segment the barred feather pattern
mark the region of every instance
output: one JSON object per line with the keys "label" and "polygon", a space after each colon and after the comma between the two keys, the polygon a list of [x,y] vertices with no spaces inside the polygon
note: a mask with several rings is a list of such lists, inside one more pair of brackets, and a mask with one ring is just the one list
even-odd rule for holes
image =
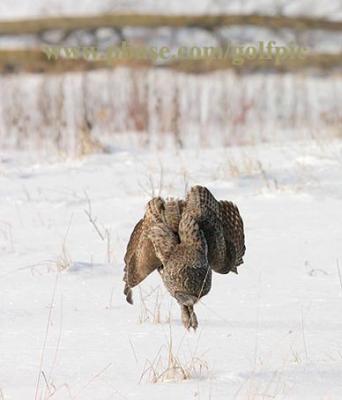
{"label": "barred feather pattern", "polygon": [[133,302],[131,289],[136,286],[142,281],[151,273],[162,266],[162,261],[157,255],[149,234],[150,234],[152,227],[159,225],[167,227],[173,232],[177,232],[180,219],[184,203],[184,201],[172,199],[166,201],[159,197],[155,197],[148,202],[146,208],[145,215],[136,225],[130,237],[124,259],[125,262],[124,275],[123,279],[125,283],[125,287],[124,291],[127,301],[132,304]]}
{"label": "barred feather pattern", "polygon": [[211,268],[216,272],[225,274],[231,271],[237,273],[237,266],[243,263],[243,256],[245,252],[244,233],[243,222],[238,209],[232,202],[226,201],[217,201],[207,188],[200,186],[193,186],[187,196],[185,211],[194,217],[205,234],[208,246],[208,258]]}
{"label": "barred feather pattern", "polygon": [[236,205],[229,201],[220,201],[221,212],[223,224],[225,240],[233,245],[235,253],[235,266],[240,266],[243,262],[243,258],[246,249],[245,244],[244,225],[238,209]]}

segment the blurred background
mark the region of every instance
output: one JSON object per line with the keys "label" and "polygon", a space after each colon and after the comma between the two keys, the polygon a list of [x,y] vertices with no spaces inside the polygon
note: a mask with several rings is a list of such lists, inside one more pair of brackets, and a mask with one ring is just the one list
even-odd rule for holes
{"label": "blurred background", "polygon": [[[118,148],[208,147],[253,144],[261,142],[313,139],[341,138],[342,108],[342,1],[246,0],[200,0],[188,2],[174,0],[166,3],[154,0],[114,0],[71,2],[64,0],[1,0],[0,7],[0,144],[2,150],[21,150],[72,157],[97,152],[111,152]],[[45,46],[95,46],[102,49],[125,42],[138,46],[167,46],[173,49],[182,46],[210,46],[225,47],[228,43],[249,45],[271,40],[282,46],[292,42],[310,50],[308,56],[300,62],[286,63],[276,66],[268,62],[258,63],[245,62],[242,66],[205,60],[169,62],[151,62],[132,60],[108,63],[88,60],[48,60],[42,50]]]}

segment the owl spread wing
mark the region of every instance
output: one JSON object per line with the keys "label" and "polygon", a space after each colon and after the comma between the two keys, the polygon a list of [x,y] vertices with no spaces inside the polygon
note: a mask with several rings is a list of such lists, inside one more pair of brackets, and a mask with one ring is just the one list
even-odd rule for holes
{"label": "owl spread wing", "polygon": [[232,252],[235,255],[234,260],[234,267],[232,267],[232,271],[237,272],[235,268],[243,263],[243,258],[246,249],[245,244],[244,228],[243,221],[240,215],[239,211],[237,207],[234,203],[227,201],[220,201],[221,215],[226,245],[230,248]]}
{"label": "owl spread wing", "polygon": [[157,255],[154,247],[150,239],[151,235],[155,235],[154,228],[157,226],[163,225],[173,233],[177,234],[180,219],[184,205],[184,201],[171,199],[165,201],[158,196],[149,201],[147,205],[145,215],[136,225],[130,237],[126,252],[124,259],[125,263],[124,274],[124,278],[125,286],[124,293],[128,302],[132,304],[132,289],[146,278],[149,274],[162,265],[161,261]]}
{"label": "owl spread wing", "polygon": [[207,188],[199,186],[194,186],[190,191],[186,199],[186,204],[184,212],[190,214],[198,223],[206,238],[208,249],[208,260],[209,264],[214,271],[220,273],[225,274],[231,271],[237,273],[237,266],[243,262],[242,258],[245,252],[244,233],[243,222],[238,209],[233,203],[226,201],[217,201]]}

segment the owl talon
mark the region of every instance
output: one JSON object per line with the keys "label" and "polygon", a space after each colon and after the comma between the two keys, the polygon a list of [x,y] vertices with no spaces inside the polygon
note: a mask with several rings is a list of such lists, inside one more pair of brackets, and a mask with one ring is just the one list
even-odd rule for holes
{"label": "owl talon", "polygon": [[181,308],[181,314],[182,322],[185,328],[189,331],[191,326],[191,320],[189,311],[187,306],[182,305]]}
{"label": "owl talon", "polygon": [[190,320],[191,326],[194,330],[195,332],[198,326],[198,322],[196,314],[192,311],[190,316]]}
{"label": "owl talon", "polygon": [[132,288],[127,285],[126,285],[124,289],[124,293],[126,296],[126,300],[128,303],[133,305],[133,297]]}
{"label": "owl talon", "polygon": [[197,317],[193,310],[193,306],[189,306],[181,305],[181,308],[182,322],[184,326],[188,331],[192,328],[196,331],[198,324]]}

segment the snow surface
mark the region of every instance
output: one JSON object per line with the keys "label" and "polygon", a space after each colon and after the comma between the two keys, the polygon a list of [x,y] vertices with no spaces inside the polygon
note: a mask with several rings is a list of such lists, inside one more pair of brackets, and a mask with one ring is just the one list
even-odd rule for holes
{"label": "snow surface", "polygon": [[215,13],[250,13],[281,14],[293,16],[296,15],[308,15],[333,19],[337,20],[342,18],[342,0],[330,0],[325,2],[321,2],[317,0],[303,0],[299,1],[279,0],[229,0],[192,0],[185,2],[181,0],[174,0],[167,2],[163,0],[103,0],[99,3],[92,0],[85,0],[78,2],[67,0],[1,0],[0,5],[0,15],[1,19],[10,18],[31,17],[47,15],[62,15],[85,14],[102,13],[119,11],[128,12],[173,13],[196,13],[200,14]]}
{"label": "snow surface", "polygon": [[[0,398],[7,400],[38,399],[80,399],[84,400],[127,399],[340,399],[342,395],[342,290],[337,261],[342,269],[341,245],[342,233],[342,142],[296,143],[202,150],[168,151],[148,153],[118,149],[115,154],[90,156],[79,160],[37,162],[33,155],[0,153],[0,361]],[[218,199],[230,199],[237,203],[245,222],[247,253],[237,276],[215,274],[211,292],[196,306],[199,323],[198,332],[187,333],[181,324],[178,306],[162,288],[158,273],[152,274],[135,293],[135,306],[129,306],[122,293],[123,253],[132,228],[143,213],[145,203],[152,194],[183,196],[185,189],[194,184],[206,185]],[[171,336],[174,350],[184,365],[194,356],[194,364],[202,366],[189,380],[171,380],[157,384],[151,382],[149,365],[159,358],[167,364],[167,346]],[[84,211],[89,210],[105,240],[101,239]],[[160,323],[153,323],[153,308],[160,303]],[[162,366],[154,364],[157,373]]]}

